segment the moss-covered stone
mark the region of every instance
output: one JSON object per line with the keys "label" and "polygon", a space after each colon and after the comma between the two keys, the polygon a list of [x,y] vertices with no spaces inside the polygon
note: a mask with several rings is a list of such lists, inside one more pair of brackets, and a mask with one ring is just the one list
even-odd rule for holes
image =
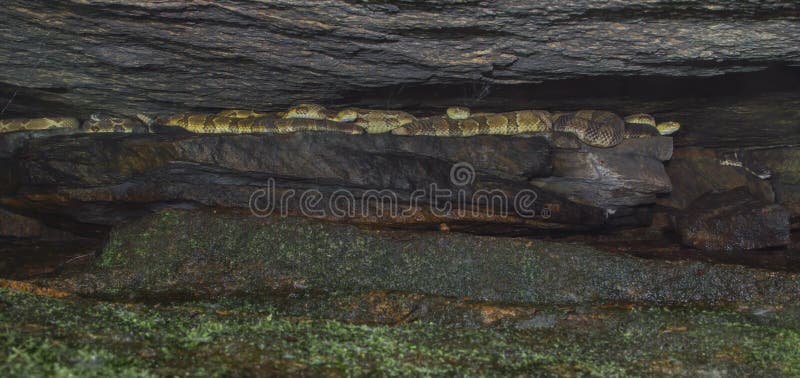
{"label": "moss-covered stone", "polygon": [[770,272],[729,265],[714,265],[700,262],[648,260],[601,252],[588,247],[527,239],[498,238],[450,233],[413,233],[367,230],[352,226],[291,218],[267,219],[193,211],[165,211],[114,230],[93,275],[82,274],[60,283],[65,289],[91,294],[148,293],[223,294],[238,292],[255,292],[279,288],[362,291],[376,289],[435,294],[450,297],[517,303],[551,304],[609,302],[675,304],[684,303],[712,303],[736,301],[785,303],[797,300],[800,283],[796,274]]}
{"label": "moss-covered stone", "polygon": [[799,307],[712,308],[617,308],[581,310],[562,307],[544,307],[537,310],[540,315],[526,329],[504,327],[474,328],[435,323],[412,323],[395,326],[354,324],[308,316],[295,317],[268,302],[226,300],[154,305],[111,303],[77,299],[54,299],[0,287],[0,376],[166,376],[183,375],[226,376],[286,374],[305,375],[409,375],[447,374],[452,375],[488,375],[545,374],[611,376],[646,375],[800,375]]}

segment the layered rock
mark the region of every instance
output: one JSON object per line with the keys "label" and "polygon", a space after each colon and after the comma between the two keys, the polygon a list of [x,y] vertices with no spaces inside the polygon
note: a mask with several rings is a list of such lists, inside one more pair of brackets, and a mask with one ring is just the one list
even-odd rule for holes
{"label": "layered rock", "polygon": [[330,102],[377,88],[400,88],[408,86],[474,83],[474,98],[481,98],[496,84],[532,83],[546,80],[599,76],[706,76],[763,69],[772,63],[800,64],[799,32],[795,2],[789,1],[762,3],[690,0],[679,4],[655,2],[595,2],[582,0],[548,3],[431,1],[423,4],[404,2],[381,4],[335,1],[228,2],[128,1],[63,1],[54,6],[51,2],[14,0],[0,9],[0,75],[4,98],[15,98],[8,111],[23,113],[61,112],[85,115],[97,109],[131,115],[138,111],[179,111],[189,108],[247,107],[266,110],[299,101]]}
{"label": "layered rock", "polygon": [[[652,138],[626,141],[622,145],[605,150],[561,142],[557,138],[490,136],[464,138],[404,137],[383,134],[356,136],[332,133],[296,133],[281,135],[199,135],[177,134],[141,135],[68,135],[27,139],[18,149],[11,151],[9,170],[17,181],[9,185],[1,204],[23,214],[42,213],[55,225],[68,228],[88,224],[109,226],[166,206],[202,206],[253,211],[257,215],[292,213],[328,219],[382,224],[431,227],[443,222],[459,227],[500,225],[500,229],[561,229],[578,230],[604,227],[610,224],[648,222],[630,211],[611,218],[607,207],[652,203],[654,194],[669,190],[669,181],[660,162],[671,155],[671,138]],[[598,176],[590,170],[615,173]]]}

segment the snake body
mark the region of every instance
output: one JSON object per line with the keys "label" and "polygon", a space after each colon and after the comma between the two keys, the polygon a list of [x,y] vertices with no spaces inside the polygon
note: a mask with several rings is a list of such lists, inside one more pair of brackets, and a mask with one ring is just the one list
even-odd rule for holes
{"label": "snake body", "polygon": [[357,126],[362,128],[368,133],[374,134],[377,133],[385,133],[397,128],[413,122],[418,119],[407,112],[392,110],[379,110],[352,108],[348,108],[331,117],[330,120],[342,122],[347,122],[349,118],[353,118],[352,122]]}
{"label": "snake body", "polygon": [[264,112],[260,112],[252,110],[232,109],[227,109],[229,110],[224,110],[217,113],[218,116],[237,118],[243,118],[258,117],[269,116],[269,113]]}
{"label": "snake body", "polygon": [[139,116],[144,122],[156,126],[178,127],[194,133],[235,133],[233,134],[265,132],[266,128],[262,118],[253,117],[249,118],[239,118],[227,116],[221,116],[214,114],[184,113],[179,113],[163,117],[158,117],[153,119],[140,115]]}
{"label": "snake body", "polygon": [[[194,133],[217,133],[221,134],[228,133],[236,134],[251,133],[288,133],[300,131],[320,131],[341,132],[351,134],[363,134],[363,129],[351,124],[341,123],[324,120],[305,118],[279,118],[274,115],[240,118],[215,114],[180,113],[166,117],[160,117],[150,121],[154,124],[160,126],[179,127]],[[139,117],[141,118],[148,119],[144,116]]]}
{"label": "snake body", "polygon": [[148,131],[146,126],[139,121],[134,119],[114,117],[106,114],[98,113],[94,113],[84,122],[81,128],[84,132],[93,133],[108,133],[112,132],[125,133],[145,133]]}
{"label": "snake body", "polygon": [[330,111],[322,106],[315,104],[301,104],[290,107],[283,116],[284,119],[303,119],[326,120],[334,122],[347,123],[351,123],[363,129],[368,133],[385,133],[416,120],[414,116],[408,113],[400,111],[363,109],[357,108],[349,108],[336,112]]}
{"label": "snake body", "polygon": [[460,106],[452,106],[454,107],[449,107],[446,111],[447,116],[452,119],[465,119],[469,118],[471,114],[471,110],[469,108]]}
{"label": "snake body", "polygon": [[552,129],[549,112],[537,110],[524,110],[503,113],[476,115],[463,119],[454,119],[448,116],[422,118],[391,131],[396,135],[419,135],[438,136],[461,137],[477,135],[509,135],[547,131]]}
{"label": "snake body", "polygon": [[768,166],[767,166],[756,159],[747,151],[734,151],[730,152],[718,152],[717,157],[720,164],[726,166],[730,166],[743,168],[747,172],[763,180],[769,179],[772,175],[772,173]]}
{"label": "snake body", "polygon": [[560,114],[553,122],[553,129],[556,131],[568,132],[575,135],[584,143],[590,146],[605,148],[615,146],[621,143],[624,139],[625,127],[624,121],[618,116],[612,112],[595,110],[582,110],[578,111]]}
{"label": "snake body", "polygon": [[322,120],[326,119],[330,116],[330,112],[323,106],[316,104],[305,103],[292,106],[285,113],[282,118],[293,119],[291,118],[304,119],[315,119]]}
{"label": "snake body", "polygon": [[594,110],[583,110],[574,112],[556,113],[552,115],[546,111],[530,110],[501,113],[482,113],[470,114],[470,109],[463,107],[449,107],[446,116],[423,118],[393,130],[392,133],[398,135],[419,135],[464,137],[468,136],[492,134],[497,135],[511,135],[537,133],[547,131],[566,132],[574,135],[583,143],[591,146],[604,148],[616,146],[626,138],[641,138],[667,134],[676,131],[679,124],[670,122],[657,125],[652,116],[645,114],[638,114],[627,117],[625,122],[613,112]]}
{"label": "snake body", "polygon": [[285,118],[275,120],[273,124],[274,131],[270,130],[271,132],[280,133],[288,133],[302,131],[321,131],[336,132],[350,134],[362,134],[366,131],[357,125],[350,123],[337,122],[325,119],[326,120],[312,119],[286,119]]}
{"label": "snake body", "polygon": [[76,118],[68,117],[45,117],[43,118],[24,118],[0,119],[0,133],[8,132],[44,130],[65,128],[78,129],[81,123]]}
{"label": "snake body", "polygon": [[657,123],[653,116],[645,113],[638,113],[627,116],[623,119],[626,125],[626,138],[632,138],[647,137],[659,135],[668,135],[672,134],[680,129],[680,123],[672,121]]}
{"label": "snake body", "polygon": [[661,135],[657,129],[655,120],[651,115],[643,113],[639,113],[624,117],[625,127],[624,137],[627,139],[634,138],[643,138]]}

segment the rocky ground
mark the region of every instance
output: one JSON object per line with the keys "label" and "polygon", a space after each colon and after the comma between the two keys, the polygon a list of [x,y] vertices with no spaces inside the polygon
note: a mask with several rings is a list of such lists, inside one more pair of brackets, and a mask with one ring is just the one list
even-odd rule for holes
{"label": "rocky ground", "polygon": [[[478,317],[454,310],[435,320],[386,323],[367,320],[330,320],[323,308],[328,305],[336,306],[382,299],[380,293],[358,298],[336,295],[326,297],[175,302],[159,306],[78,299],[50,298],[4,288],[0,290],[0,320],[3,364],[0,373],[11,376],[64,375],[92,376],[253,375],[292,374],[296,375],[515,374],[592,375],[600,376],[651,375],[795,375],[800,373],[798,311],[796,307],[766,308],[756,307],[712,308],[609,306],[510,308],[497,305],[483,305],[471,312],[491,319],[522,311],[536,315],[518,323],[497,321],[487,326],[453,324],[448,317],[468,323]],[[311,301],[313,309],[301,308]]]}
{"label": "rocky ground", "polygon": [[732,265],[643,259],[603,252],[584,246],[531,239],[371,230],[354,226],[291,218],[267,221],[196,211],[166,211],[114,230],[101,255],[64,265],[58,274],[38,277],[28,283],[0,280],[0,316],[4,346],[2,372],[9,375],[67,374],[144,376],[181,374],[264,375],[289,372],[302,375],[423,374],[486,374],[635,375],[762,374],[793,375],[800,372],[797,295],[800,281],[796,273],[778,273]]}

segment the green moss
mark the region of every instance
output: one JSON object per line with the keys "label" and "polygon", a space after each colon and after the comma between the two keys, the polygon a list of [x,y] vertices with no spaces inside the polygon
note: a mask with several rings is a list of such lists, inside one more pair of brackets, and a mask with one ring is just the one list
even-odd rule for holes
{"label": "green moss", "polygon": [[82,347],[74,348],[55,338],[44,337],[9,328],[3,330],[0,340],[0,344],[6,351],[1,354],[4,362],[0,366],[0,375],[10,377],[23,377],[37,376],[60,377],[148,377],[154,376],[151,372],[145,369],[134,367],[135,363],[121,355],[115,354],[101,347]]}
{"label": "green moss", "polygon": [[631,311],[612,309],[598,311],[589,323],[568,323],[563,308],[539,308],[539,313],[554,317],[558,321],[548,328],[472,328],[433,323],[412,323],[399,326],[371,326],[289,314],[273,305],[253,300],[224,300],[152,305],[96,302],[88,300],[46,298],[0,288],[0,311],[1,376],[57,376],[266,375],[279,373],[363,375],[367,374],[402,375],[566,374],[573,375],[618,376],[659,374],[674,375],[720,374],[727,375],[796,375],[800,369],[800,336],[797,330],[800,307],[789,307],[764,314],[729,308],[702,309],[657,307]]}

